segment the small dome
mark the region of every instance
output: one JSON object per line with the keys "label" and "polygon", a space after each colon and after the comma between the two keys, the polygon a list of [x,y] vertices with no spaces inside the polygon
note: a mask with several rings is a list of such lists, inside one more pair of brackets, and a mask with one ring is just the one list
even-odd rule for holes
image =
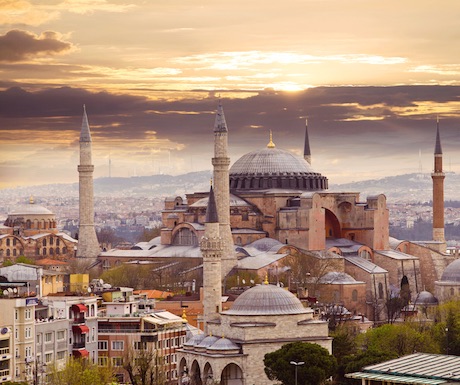
{"label": "small dome", "polygon": [[188,346],[192,346],[192,347],[201,343],[206,336],[207,335],[203,333],[199,333],[194,335],[182,345],[184,345],[184,347]]}
{"label": "small dome", "polygon": [[427,291],[422,291],[417,295],[415,300],[415,304],[421,305],[422,304],[437,304],[438,302],[437,298],[435,297],[434,296],[434,295]]}
{"label": "small dome", "polygon": [[[242,199],[232,194],[230,194],[230,207],[248,207],[252,206],[249,203]],[[189,206],[191,207],[203,207],[207,208],[208,206],[209,197],[207,197],[200,199]]]}
{"label": "small dome", "polygon": [[275,148],[270,147],[260,150],[251,152],[244,155],[235,162],[231,167],[229,171],[230,177],[230,188],[241,190],[248,190],[274,188],[287,189],[312,190],[320,190],[327,189],[327,178],[314,171],[306,160],[288,151]]}
{"label": "small dome", "polygon": [[208,349],[215,351],[215,350],[222,351],[235,350],[239,350],[239,346],[234,343],[230,340],[226,338],[223,337],[219,339]]}
{"label": "small dome", "polygon": [[53,213],[49,210],[42,206],[38,205],[32,203],[32,204],[25,205],[18,208],[9,214],[10,215],[14,216],[21,215],[53,215]]}
{"label": "small dome", "polygon": [[296,296],[287,290],[274,285],[268,285],[264,284],[253,287],[242,293],[235,301],[233,305],[229,310],[222,312],[222,314],[231,315],[276,315],[299,314],[308,313],[308,311]]}
{"label": "small dome", "polygon": [[198,348],[208,348],[212,346],[218,339],[218,337],[214,336],[208,336],[204,338],[199,344],[195,345]]}
{"label": "small dome", "polygon": [[456,282],[460,282],[460,259],[457,259],[448,265],[444,271],[441,278],[441,281]]}

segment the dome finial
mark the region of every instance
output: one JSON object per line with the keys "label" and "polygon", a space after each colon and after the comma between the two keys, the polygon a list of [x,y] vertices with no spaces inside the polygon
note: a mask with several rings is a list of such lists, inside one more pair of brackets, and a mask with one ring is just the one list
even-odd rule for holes
{"label": "dome finial", "polygon": [[32,194],[29,199],[29,204],[34,204],[35,203],[34,200],[34,198]]}
{"label": "dome finial", "polygon": [[272,139],[272,130],[270,130],[269,133],[269,143],[267,144],[267,148],[275,148],[275,145]]}
{"label": "dome finial", "polygon": [[188,322],[186,314],[186,311],[184,307],[183,309],[182,318],[184,322]]}
{"label": "dome finial", "polygon": [[268,274],[266,274],[265,277],[264,284],[267,285],[269,284],[268,278]]}

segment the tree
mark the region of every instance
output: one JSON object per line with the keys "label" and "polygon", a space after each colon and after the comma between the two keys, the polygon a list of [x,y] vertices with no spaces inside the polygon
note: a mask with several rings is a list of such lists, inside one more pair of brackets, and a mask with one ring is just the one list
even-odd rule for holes
{"label": "tree", "polygon": [[50,368],[47,374],[47,385],[98,385],[117,384],[113,370],[109,367],[99,367],[91,363],[87,359],[71,358],[63,369],[59,369],[56,365]]}
{"label": "tree", "polygon": [[166,379],[164,363],[164,358],[159,355],[158,351],[149,346],[145,342],[145,344],[140,343],[141,349],[138,350],[131,348],[126,351],[123,360],[123,367],[127,372],[132,385],[162,385],[166,384]]}
{"label": "tree", "polygon": [[337,366],[336,359],[324,348],[318,345],[304,342],[295,342],[284,345],[276,351],[266,354],[264,358],[265,372],[269,379],[279,381],[284,385],[292,385],[295,381],[295,367],[289,362],[304,362],[305,364],[297,367],[297,378],[299,384],[319,385],[327,379],[335,374]]}

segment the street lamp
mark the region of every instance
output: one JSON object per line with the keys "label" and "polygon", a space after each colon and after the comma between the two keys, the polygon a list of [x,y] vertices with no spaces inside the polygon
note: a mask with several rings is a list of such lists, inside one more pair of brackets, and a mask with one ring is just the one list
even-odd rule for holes
{"label": "street lamp", "polygon": [[297,372],[298,366],[304,365],[306,363],[301,361],[300,362],[290,361],[290,365],[291,364],[295,366],[295,385],[297,385]]}

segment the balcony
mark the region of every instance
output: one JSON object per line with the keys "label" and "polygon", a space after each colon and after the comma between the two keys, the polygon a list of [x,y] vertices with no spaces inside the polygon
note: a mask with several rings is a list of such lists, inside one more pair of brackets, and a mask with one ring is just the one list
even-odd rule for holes
{"label": "balcony", "polygon": [[77,317],[79,318],[74,318],[73,323],[75,325],[80,324],[84,324],[86,321],[85,317]]}
{"label": "balcony", "polygon": [[2,347],[4,348],[0,348],[0,356],[1,356],[5,355],[10,354],[10,348],[8,347]]}
{"label": "balcony", "polygon": [[85,342],[75,342],[77,343],[73,343],[73,347],[74,351],[76,349],[81,349],[85,347],[86,346]]}
{"label": "balcony", "polygon": [[6,370],[0,370],[0,380],[3,380],[4,377],[8,377],[10,374],[10,373],[9,369],[4,369]]}

